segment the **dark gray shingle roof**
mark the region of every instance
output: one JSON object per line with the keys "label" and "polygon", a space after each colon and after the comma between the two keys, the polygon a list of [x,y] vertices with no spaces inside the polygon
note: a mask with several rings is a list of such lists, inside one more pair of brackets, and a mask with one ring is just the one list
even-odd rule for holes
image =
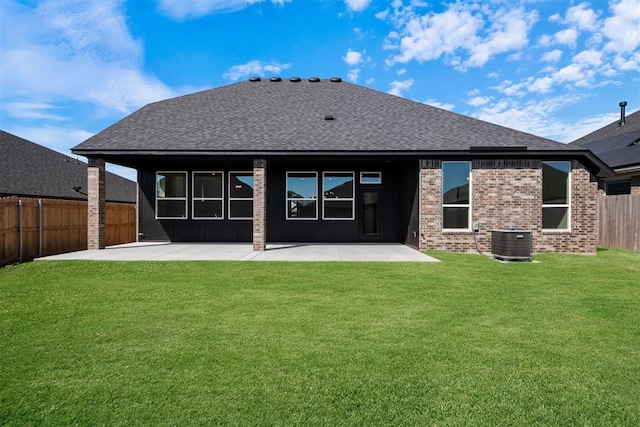
{"label": "dark gray shingle roof", "polygon": [[[150,104],[142,108],[75,147],[73,152],[81,154],[184,152],[200,152],[237,154],[243,152],[275,153],[280,152],[352,152],[469,150],[471,146],[488,147],[503,147],[526,146],[530,150],[571,150],[576,148],[549,140],[345,82],[333,82],[324,79],[315,83],[305,80],[294,82],[284,79],[278,83],[267,80],[256,82],[247,81]],[[332,115],[336,120],[325,120],[325,115]]]}
{"label": "dark gray shingle roof", "polygon": [[[83,162],[44,147],[4,131],[0,131],[0,196],[17,195],[16,196],[73,199],[86,199],[87,183],[87,165]],[[129,202],[136,202],[136,183],[107,171],[106,178],[106,201]],[[80,192],[73,190],[74,186],[80,186]]]}
{"label": "dark gray shingle roof", "polygon": [[592,142],[606,139],[626,134],[631,132],[640,130],[640,110],[626,116],[624,125],[619,125],[619,119],[611,123],[570,143],[572,145],[583,147]]}
{"label": "dark gray shingle roof", "polygon": [[614,169],[633,166],[640,166],[640,129],[640,110],[632,114],[626,116],[625,123],[621,125],[619,120],[601,128],[572,142],[571,145],[590,150],[610,167]]}

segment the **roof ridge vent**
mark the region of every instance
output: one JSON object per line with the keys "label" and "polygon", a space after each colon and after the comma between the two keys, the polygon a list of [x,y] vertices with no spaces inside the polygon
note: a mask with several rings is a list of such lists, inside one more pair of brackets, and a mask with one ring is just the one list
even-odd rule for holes
{"label": "roof ridge vent", "polygon": [[333,77],[329,80],[332,82],[342,82],[342,79],[339,77]]}
{"label": "roof ridge vent", "polygon": [[291,82],[301,82],[301,78],[299,77],[290,77],[289,80]]}
{"label": "roof ridge vent", "polygon": [[312,83],[320,82],[320,78],[318,77],[310,77],[309,80],[309,82],[314,82]]}
{"label": "roof ridge vent", "polygon": [[251,82],[257,82],[261,81],[261,78],[256,76],[252,76],[254,77],[250,77],[249,80]]}
{"label": "roof ridge vent", "polygon": [[278,82],[282,81],[281,77],[280,77],[274,76],[276,77],[271,77],[270,80],[272,82]]}

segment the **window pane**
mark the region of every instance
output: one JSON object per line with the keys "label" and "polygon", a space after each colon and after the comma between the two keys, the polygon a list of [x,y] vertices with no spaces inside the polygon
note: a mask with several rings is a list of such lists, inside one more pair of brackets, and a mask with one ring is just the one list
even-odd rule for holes
{"label": "window pane", "polygon": [[186,205],[185,201],[181,200],[167,200],[159,199],[157,202],[157,217],[162,218],[186,218]]}
{"label": "window pane", "polygon": [[324,202],[324,219],[349,219],[353,218],[353,201],[344,201],[328,200]]}
{"label": "window pane", "polygon": [[379,172],[362,172],[360,175],[360,183],[363,184],[381,184],[381,173]]}
{"label": "window pane", "polygon": [[323,181],[324,197],[327,198],[353,198],[353,173],[325,173]]}
{"label": "window pane", "polygon": [[223,216],[222,200],[194,200],[193,207],[193,218],[222,218]]}
{"label": "window pane", "polygon": [[230,173],[229,184],[229,198],[242,198],[253,199],[253,184],[254,186],[253,175],[250,173]]}
{"label": "window pane", "polygon": [[157,173],[157,196],[161,198],[165,197],[169,198],[176,197],[186,197],[186,173]]}
{"label": "window pane", "polygon": [[570,170],[570,162],[558,161],[560,162],[543,162],[542,168],[543,178],[543,204],[568,204],[568,182]]}
{"label": "window pane", "polygon": [[378,192],[364,192],[363,197],[362,209],[363,219],[363,235],[378,235]]}
{"label": "window pane", "polygon": [[223,180],[222,173],[216,172],[214,173],[209,172],[205,173],[194,173],[193,192],[193,198],[222,198],[222,192]]}
{"label": "window pane", "polygon": [[548,207],[542,209],[542,225],[543,229],[568,229],[568,208],[564,207]]}
{"label": "window pane", "polygon": [[229,203],[229,218],[253,218],[253,200],[231,200]]}
{"label": "window pane", "polygon": [[443,180],[443,204],[469,204],[469,186],[471,166],[470,162],[443,162],[442,166]]}
{"label": "window pane", "polygon": [[607,195],[614,195],[631,194],[631,180],[624,180],[620,181],[613,181],[605,182],[605,190]]}
{"label": "window pane", "polygon": [[302,218],[313,219],[317,218],[317,202],[314,200],[288,200],[288,209],[287,218]]}
{"label": "window pane", "polygon": [[443,210],[443,228],[448,229],[469,229],[468,216],[468,207],[444,207]]}
{"label": "window pane", "polygon": [[296,198],[317,199],[317,177],[315,173],[287,173],[287,198]]}

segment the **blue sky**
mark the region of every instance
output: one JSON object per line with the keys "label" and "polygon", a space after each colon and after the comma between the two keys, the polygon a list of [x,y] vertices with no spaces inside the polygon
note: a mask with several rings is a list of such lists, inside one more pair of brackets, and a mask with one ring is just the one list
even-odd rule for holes
{"label": "blue sky", "polygon": [[[371,88],[563,142],[569,142],[619,118],[619,101],[628,100],[627,113],[640,110],[640,0],[580,1],[546,0],[424,1],[328,0],[0,0],[0,129],[68,154],[70,148],[148,103],[259,76],[339,77]],[[109,169],[133,179],[134,172],[110,165]]]}

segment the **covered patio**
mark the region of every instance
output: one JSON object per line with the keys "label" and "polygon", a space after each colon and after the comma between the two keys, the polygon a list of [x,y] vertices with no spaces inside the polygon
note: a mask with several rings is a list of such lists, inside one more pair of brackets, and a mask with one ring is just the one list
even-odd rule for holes
{"label": "covered patio", "polygon": [[344,261],[367,262],[438,262],[438,260],[405,245],[392,243],[376,244],[337,244],[315,243],[281,243],[267,244],[266,251],[255,251],[251,243],[183,243],[161,242],[139,242],[122,245],[111,246],[99,251],[88,250],[56,255],[41,258],[37,260],[91,260],[114,261],[182,261],[205,260],[262,261]]}

